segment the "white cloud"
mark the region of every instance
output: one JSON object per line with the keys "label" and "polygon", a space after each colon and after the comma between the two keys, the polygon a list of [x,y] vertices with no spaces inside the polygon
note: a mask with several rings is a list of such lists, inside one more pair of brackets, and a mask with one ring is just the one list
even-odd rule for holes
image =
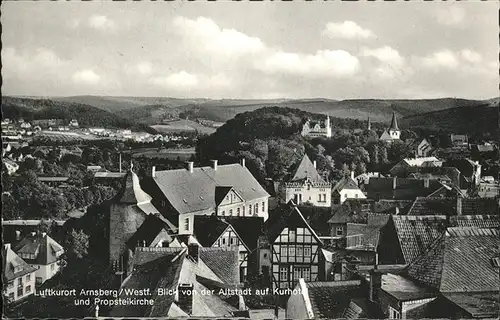
{"label": "white cloud", "polygon": [[426,67],[433,68],[441,68],[454,69],[458,67],[460,62],[459,61],[459,57],[453,52],[449,50],[442,50],[425,57],[422,60],[422,65]]}
{"label": "white cloud", "polygon": [[259,52],[265,48],[264,44],[258,37],[252,37],[233,29],[225,29],[218,26],[213,20],[203,17],[199,17],[193,20],[185,17],[177,17],[173,20],[173,24],[177,31],[187,39],[191,41],[196,48],[215,52],[221,55],[227,55],[238,56],[244,54]]}
{"label": "white cloud", "polygon": [[230,87],[233,82],[226,75],[221,73],[213,75],[198,74],[194,74],[183,71],[182,71],[165,76],[158,76],[150,78],[150,83],[157,86],[180,92],[184,92],[188,94],[193,90],[222,89]]}
{"label": "white cloud", "polygon": [[465,49],[461,51],[461,57],[465,60],[471,63],[478,63],[482,61],[482,56],[478,53],[474,51],[467,49]]}
{"label": "white cloud", "polygon": [[92,70],[90,69],[84,69],[86,70],[81,70],[74,73],[72,77],[72,79],[75,83],[80,84],[94,85],[99,83],[101,81],[101,77]]}
{"label": "white cloud", "polygon": [[313,54],[305,54],[290,53],[279,51],[273,53],[262,61],[257,63],[255,67],[264,72],[274,74],[274,73],[291,74],[306,76],[327,76],[340,77],[353,75],[358,72],[360,65],[358,58],[343,50],[321,50]]}
{"label": "white cloud", "polygon": [[20,52],[12,47],[2,48],[2,62],[3,66],[2,75],[7,76],[15,75],[17,73],[22,73],[26,72],[41,75],[59,74],[67,66],[68,62],[61,59],[56,53],[49,49],[45,48],[39,48],[34,51],[36,52]]}
{"label": "white cloud", "polygon": [[151,83],[156,85],[161,86],[172,88],[183,89],[187,89],[198,86],[199,81],[197,76],[184,71],[176,73],[166,76],[155,77],[151,79]]}
{"label": "white cloud", "polygon": [[377,59],[381,62],[394,66],[401,66],[404,64],[405,60],[399,53],[398,51],[388,46],[378,48],[374,49],[364,48],[362,51],[362,55],[368,57],[373,57]]}
{"label": "white cloud", "polygon": [[134,65],[127,65],[123,68],[128,75],[135,76],[139,75],[142,76],[150,75],[153,71],[153,66],[150,62],[146,61],[142,61]]}
{"label": "white cloud", "polygon": [[356,39],[366,39],[375,37],[375,34],[371,30],[365,29],[361,27],[352,21],[345,21],[341,23],[337,23],[331,22],[327,23],[323,31],[323,35],[333,38]]}
{"label": "white cloud", "polygon": [[436,11],[436,16],[437,22],[443,25],[450,26],[458,26],[462,24],[465,20],[466,15],[465,10],[461,7],[457,7],[455,2],[452,7],[450,3],[450,7],[445,10],[444,9]]}
{"label": "white cloud", "polygon": [[94,29],[106,31],[113,30],[115,29],[116,25],[114,21],[103,15],[91,15],[93,16],[89,17],[88,22],[89,26]]}

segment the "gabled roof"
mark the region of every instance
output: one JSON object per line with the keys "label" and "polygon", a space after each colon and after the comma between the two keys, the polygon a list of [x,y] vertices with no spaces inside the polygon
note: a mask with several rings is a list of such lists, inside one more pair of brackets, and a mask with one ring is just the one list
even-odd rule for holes
{"label": "gabled roof", "polygon": [[157,244],[156,241],[159,235],[163,238],[169,243],[175,239],[173,237],[177,230],[164,218],[159,214],[152,214],[147,216],[144,221],[131,238],[127,241],[127,245],[132,248],[144,246],[153,246]]}
{"label": "gabled roof", "polygon": [[498,215],[464,215],[460,216],[454,216],[450,218],[450,226],[455,227],[465,227],[488,228],[500,228],[500,219]]}
{"label": "gabled roof", "polygon": [[241,240],[250,251],[253,251],[257,247],[258,243],[258,239],[261,234],[263,230],[264,220],[262,217],[224,217],[224,221],[233,227],[234,231],[237,233]]}
{"label": "gabled roof", "polygon": [[124,178],[127,174],[126,172],[97,172],[94,174],[94,178],[101,178],[116,179],[120,179]]}
{"label": "gabled roof", "polygon": [[[34,266],[31,266],[27,263],[21,258],[10,248],[10,244],[4,244],[2,250],[3,273],[4,287],[6,282],[11,281],[26,274],[34,272],[37,270]],[[15,272],[15,267],[20,267],[21,271]]]}
{"label": "gabled roof", "polygon": [[194,228],[193,233],[196,238],[203,247],[211,247],[220,236],[229,228],[229,224],[224,221],[216,216],[200,216],[194,216]]}
{"label": "gabled roof", "polygon": [[388,129],[393,130],[399,130],[397,119],[395,112],[393,112],[390,128]]}
{"label": "gabled roof", "polygon": [[372,251],[376,251],[378,245],[381,226],[375,226],[366,224],[352,223],[347,223],[346,229],[347,243],[347,249],[354,250]]}
{"label": "gabled roof", "polygon": [[216,186],[232,186],[237,193],[246,201],[270,196],[253,176],[247,168],[237,164],[230,164],[228,165],[219,165],[215,171],[212,167],[204,167],[194,168],[192,173],[185,169],[157,171],[153,178],[155,182],[171,204],[180,214],[207,210],[214,210],[216,205],[215,198]]}
{"label": "gabled roof", "polygon": [[384,315],[378,304],[369,300],[365,298],[356,298],[351,300],[349,306],[343,314],[342,318],[351,319],[380,319],[384,318]]}
{"label": "gabled roof", "polygon": [[389,274],[382,275],[382,282],[381,289],[386,292],[400,301],[408,301],[424,299],[429,298],[436,297],[436,292],[430,287],[423,285],[417,283],[400,275],[397,275],[389,273]]}
{"label": "gabled roof", "polygon": [[137,174],[135,174],[131,169],[127,174],[125,183],[124,187],[120,193],[116,197],[114,200],[115,202],[132,205],[137,205],[137,207],[147,215],[152,214],[156,214],[160,212],[151,204],[152,197],[142,190]]}
{"label": "gabled roof", "polygon": [[419,281],[435,288],[442,292],[480,292],[497,291],[500,286],[500,279],[498,275],[499,270],[492,265],[491,259],[499,256],[499,231],[495,229],[488,229],[465,227],[453,227],[447,229],[446,233],[436,240],[426,253],[414,261],[408,268],[409,275]]}
{"label": "gabled roof", "polygon": [[16,253],[20,255],[25,254],[32,254],[36,255],[34,259],[30,259],[24,258],[24,260],[30,264],[47,265],[55,262],[59,260],[58,255],[63,253],[64,251],[63,247],[59,244],[56,241],[46,234],[36,234],[34,235],[30,234],[20,241],[13,249]]}
{"label": "gabled roof", "polygon": [[442,215],[424,216],[401,216],[393,215],[391,218],[394,224],[400,247],[406,264],[413,262],[418,257],[427,250],[436,239],[442,235],[446,227],[446,216]]}
{"label": "gabled roof", "polygon": [[410,166],[413,167],[420,167],[427,163],[431,162],[437,162],[442,161],[433,156],[429,157],[425,157],[413,158],[406,158],[402,160]]}
{"label": "gabled roof", "polygon": [[305,154],[297,168],[290,182],[301,181],[307,179],[314,183],[325,183],[324,179],[320,176],[309,157]]}
{"label": "gabled roof", "polygon": [[451,198],[438,198],[422,197],[418,197],[414,202],[407,213],[407,215],[413,215],[417,216],[426,215],[445,215],[447,216],[456,215],[456,200]]}
{"label": "gabled roof", "polygon": [[498,203],[495,198],[462,198],[462,215],[494,215],[498,214],[499,210]]}
{"label": "gabled roof", "polygon": [[311,227],[306,220],[297,206],[291,200],[289,203],[281,206],[280,210],[276,210],[272,216],[266,221],[269,240],[272,244],[280,234],[285,228],[293,228],[298,227],[307,228],[311,233],[316,241],[321,244],[322,242],[316,233]]}
{"label": "gabled roof", "polygon": [[472,317],[477,318],[494,318],[498,316],[500,305],[498,298],[498,291],[493,292],[465,293],[444,293],[443,296],[454,304],[458,306],[467,312],[471,314]]}
{"label": "gabled roof", "polygon": [[349,190],[360,190],[356,182],[350,177],[344,177],[336,184],[332,190],[332,192],[337,191],[339,192],[346,189]]}

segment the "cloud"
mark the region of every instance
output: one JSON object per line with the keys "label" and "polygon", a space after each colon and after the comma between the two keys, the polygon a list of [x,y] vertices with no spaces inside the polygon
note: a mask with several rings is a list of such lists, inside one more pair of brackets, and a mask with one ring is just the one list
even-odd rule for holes
{"label": "cloud", "polygon": [[89,17],[88,22],[89,27],[93,28],[93,29],[106,31],[113,30],[115,29],[116,25],[114,21],[103,15],[93,15]]}
{"label": "cloud", "polygon": [[124,67],[125,73],[130,74],[128,75],[136,76],[138,75],[143,76],[150,75],[153,71],[153,67],[151,63],[147,61],[143,61],[133,65],[127,65]]}
{"label": "cloud", "polygon": [[249,36],[234,29],[225,29],[218,26],[213,20],[203,17],[199,17],[193,20],[185,17],[177,17],[173,20],[173,24],[177,32],[181,34],[184,38],[192,42],[195,48],[215,52],[221,55],[239,56],[245,54],[258,52],[264,49],[265,45],[259,38]]}
{"label": "cloud", "polygon": [[448,26],[458,26],[462,24],[465,20],[466,16],[465,10],[461,7],[457,7],[456,5],[452,6],[451,6],[445,10],[446,9],[438,10],[436,12],[436,18],[437,22],[443,25]]}
{"label": "cloud", "polygon": [[365,29],[361,27],[352,21],[345,21],[341,23],[330,22],[326,24],[325,28],[322,33],[325,36],[332,38],[355,39],[365,39],[374,38],[375,34],[371,30]]}
{"label": "cloud", "polygon": [[101,80],[101,77],[92,70],[90,69],[84,69],[86,70],[81,70],[74,73],[72,77],[72,79],[75,83],[79,84],[94,85],[98,84]]}
{"label": "cloud", "polygon": [[362,51],[362,55],[368,57],[373,57],[381,62],[386,63],[390,65],[397,66],[401,66],[404,64],[405,60],[398,51],[388,46],[384,46],[376,49],[364,48]]}
{"label": "cloud", "polygon": [[482,56],[478,53],[474,51],[467,49],[465,49],[460,52],[463,59],[471,63],[478,63],[482,61]]}
{"label": "cloud", "polygon": [[459,66],[459,59],[458,55],[453,52],[449,50],[442,50],[427,56],[422,59],[422,66],[430,68],[441,68],[454,69]]}
{"label": "cloud", "polygon": [[158,86],[177,91],[181,91],[184,92],[188,90],[214,88],[218,89],[228,87],[232,84],[231,80],[225,75],[221,73],[209,76],[202,74],[194,74],[183,71],[182,71],[165,76],[158,76],[150,78],[150,83]]}
{"label": "cloud", "polygon": [[6,48],[2,49],[2,62],[3,66],[2,71],[2,75],[7,77],[13,75],[16,73],[21,73],[28,72],[39,75],[44,75],[60,73],[63,68],[67,66],[68,62],[63,60],[52,50],[45,48],[39,48],[34,51],[36,52],[20,52],[11,46]]}
{"label": "cloud", "polygon": [[262,61],[257,62],[256,67],[263,72],[273,74],[279,73],[284,74],[290,74],[304,76],[318,76],[322,77],[326,76],[339,77],[349,76],[358,72],[360,65],[358,58],[343,50],[321,50],[313,54],[304,54],[290,53],[279,51],[273,53]]}

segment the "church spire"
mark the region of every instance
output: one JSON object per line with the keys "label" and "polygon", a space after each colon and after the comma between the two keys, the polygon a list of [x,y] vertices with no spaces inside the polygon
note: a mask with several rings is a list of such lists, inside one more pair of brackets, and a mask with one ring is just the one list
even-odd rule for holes
{"label": "church spire", "polygon": [[395,112],[393,112],[393,114],[390,128],[388,129],[393,130],[398,130],[399,132],[399,129],[396,116]]}
{"label": "church spire", "polygon": [[369,115],[368,118],[368,125],[367,130],[370,131],[371,129],[371,121]]}

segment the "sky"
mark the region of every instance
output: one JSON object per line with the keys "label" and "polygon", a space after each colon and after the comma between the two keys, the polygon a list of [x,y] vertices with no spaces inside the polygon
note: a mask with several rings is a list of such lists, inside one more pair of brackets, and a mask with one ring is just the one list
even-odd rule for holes
{"label": "sky", "polygon": [[338,2],[319,1],[305,2],[116,2],[62,2],[4,1],[1,6],[2,40],[2,91],[5,95],[50,96],[95,95],[122,96],[159,96],[185,98],[244,99],[283,98],[316,98],[347,99],[366,98],[407,99],[449,97],[488,99],[499,95],[498,36],[498,1],[480,2]]}

